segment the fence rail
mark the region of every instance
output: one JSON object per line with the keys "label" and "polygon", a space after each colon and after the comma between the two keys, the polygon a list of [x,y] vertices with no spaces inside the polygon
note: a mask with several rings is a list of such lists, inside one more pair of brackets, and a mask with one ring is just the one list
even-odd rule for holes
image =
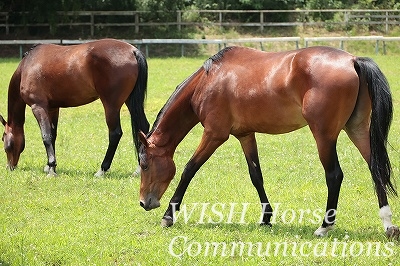
{"label": "fence rail", "polygon": [[[274,37],[272,38],[252,38],[230,39],[142,39],[122,40],[142,48],[143,46],[147,57],[149,56],[149,46],[155,44],[176,44],[181,45],[181,56],[184,56],[185,52],[185,45],[192,44],[217,44],[219,50],[223,47],[233,44],[260,43],[260,49],[263,50],[263,44],[273,42],[293,42],[296,49],[300,48],[301,37]],[[379,54],[380,48],[380,43],[382,43],[383,54],[386,54],[386,43],[388,42],[395,41],[400,42],[400,37],[367,36],[337,36],[333,37],[329,36],[330,37],[304,37],[304,47],[308,47],[313,42],[339,42],[339,48],[344,50],[344,42],[353,41],[371,41],[375,42],[375,53]],[[46,43],[66,45],[70,45],[84,43],[92,40],[76,40],[54,39],[48,39],[46,40],[0,40],[0,45],[18,45],[20,58],[22,58],[24,45],[32,45],[40,43]]]}
{"label": "fence rail", "polygon": [[[53,24],[47,22],[41,23],[29,23],[21,24],[13,23],[11,18],[12,13],[6,12],[0,12],[0,29],[4,29],[7,36],[12,28],[31,27],[49,27],[50,31],[55,27],[60,27],[64,26],[73,27],[83,27],[90,28],[90,35],[94,37],[96,29],[107,27],[133,27],[135,32],[138,33],[145,27],[160,26],[176,26],[179,31],[184,27],[204,26],[204,25],[220,27],[257,27],[262,33],[266,27],[306,26],[361,25],[382,25],[387,34],[390,30],[390,26],[400,26],[400,10],[360,10],[338,9],[328,9],[324,10],[203,10],[171,11],[171,17],[177,18],[172,21],[159,21],[145,20],[148,16],[149,12],[139,11],[94,11],[58,12],[60,21]],[[269,16],[276,13],[289,14],[287,21],[270,21]],[[249,22],[245,21],[240,21],[240,18],[235,16],[243,13],[255,15],[254,21]],[[321,16],[321,14],[325,15],[330,14],[333,19],[314,19],[315,16]],[[124,18],[122,22],[111,22],[106,20],[113,17]]]}
{"label": "fence rail", "polygon": [[[219,51],[222,47],[225,47],[230,44],[247,43],[259,43],[262,51],[263,49],[263,43],[276,42],[292,42],[295,44],[295,48],[298,49],[301,38],[299,37],[276,37],[274,38],[253,38],[231,39],[146,39],[130,40],[124,39],[123,41],[130,43],[139,47],[140,49],[143,45],[147,58],[149,55],[149,45],[156,44],[177,44],[181,45],[181,56],[183,57],[185,53],[184,45],[193,44],[217,44]],[[24,45],[32,45],[40,43],[45,43],[66,45],[70,45],[84,43],[92,40],[76,40],[54,39],[48,39],[46,40],[0,40],[0,45],[18,45],[20,58],[22,58]]]}

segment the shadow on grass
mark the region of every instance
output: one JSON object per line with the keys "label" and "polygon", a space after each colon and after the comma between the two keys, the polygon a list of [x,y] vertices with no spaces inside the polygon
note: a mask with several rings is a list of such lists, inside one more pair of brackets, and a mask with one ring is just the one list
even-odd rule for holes
{"label": "shadow on grass", "polygon": [[[383,231],[379,230],[381,228],[359,228],[355,230],[354,228],[348,228],[344,225],[340,225],[331,230],[326,237],[317,237],[312,233],[320,226],[309,224],[311,225],[285,224],[275,224],[271,227],[254,223],[245,224],[233,223],[234,224],[222,223],[217,224],[209,223],[202,224],[191,224],[188,226],[211,231],[220,230],[220,231],[244,233],[265,233],[265,237],[268,238],[268,236],[274,237],[291,238],[313,241],[314,240],[327,240],[327,241],[335,239],[341,240],[373,242],[377,241],[380,242],[387,242],[388,240]],[[172,226],[179,230],[181,227],[183,231],[186,225],[177,223]]]}
{"label": "shadow on grass", "polygon": [[[119,169],[113,170],[112,169],[100,177],[94,177],[98,169],[94,168],[80,169],[76,168],[76,169],[65,167],[57,167],[56,172],[57,170],[57,177],[67,176],[72,177],[76,176],[83,177],[95,178],[114,179],[125,179],[136,178],[140,179],[140,174],[135,174],[135,169],[123,171]],[[23,166],[18,168],[14,171],[29,173],[30,176],[41,177],[41,176],[46,177],[48,174],[43,171],[43,167],[33,167]]]}
{"label": "shadow on grass", "polygon": [[11,264],[2,260],[1,258],[0,260],[0,266],[10,266]]}

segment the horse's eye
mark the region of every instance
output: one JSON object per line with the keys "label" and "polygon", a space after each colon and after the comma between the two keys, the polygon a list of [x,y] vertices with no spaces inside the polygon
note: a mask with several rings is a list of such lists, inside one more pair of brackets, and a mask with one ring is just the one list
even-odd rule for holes
{"label": "horse's eye", "polygon": [[12,145],[5,145],[4,148],[6,152],[12,151]]}
{"label": "horse's eye", "polygon": [[148,164],[141,164],[142,171],[143,170],[145,171],[148,170]]}
{"label": "horse's eye", "polygon": [[7,152],[12,150],[13,146],[13,141],[11,139],[7,138],[6,139],[4,134],[3,136],[4,146],[5,151]]}

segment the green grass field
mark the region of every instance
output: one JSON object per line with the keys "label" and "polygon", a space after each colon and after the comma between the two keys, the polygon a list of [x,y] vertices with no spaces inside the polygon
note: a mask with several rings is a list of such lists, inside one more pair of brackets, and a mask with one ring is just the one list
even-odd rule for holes
{"label": "green grass field", "polygon": [[[202,131],[201,126],[196,126],[179,145],[174,158],[177,168],[177,174],[161,201],[161,208],[147,212],[139,206],[139,192],[140,178],[131,176],[136,166],[127,107],[122,108],[122,125],[124,133],[110,171],[105,178],[95,178],[94,174],[100,166],[107,144],[107,133],[102,104],[98,101],[89,105],[61,110],[57,142],[58,176],[49,178],[43,173],[46,157],[38,126],[29,107],[26,112],[26,146],[16,170],[12,172],[6,171],[5,152],[0,152],[0,163],[4,166],[0,170],[0,265],[257,265],[399,265],[400,243],[386,240],[378,213],[377,201],[366,163],[344,133],[340,135],[338,147],[339,157],[345,176],[340,195],[336,229],[325,238],[315,238],[312,233],[320,224],[315,222],[324,208],[327,194],[322,166],[319,161],[314,141],[307,127],[289,134],[274,136],[257,134],[261,164],[264,176],[266,192],[277,213],[272,229],[258,226],[260,211],[258,196],[249,178],[245,161],[238,141],[231,137],[199,171],[189,187],[183,202],[187,212],[180,211],[176,224],[170,228],[160,228],[160,221],[177,184],[184,166],[198,144]],[[151,124],[175,87],[202,64],[205,58],[149,58],[149,83],[146,110]],[[394,174],[399,184],[400,150],[400,86],[398,63],[400,59],[399,55],[383,56],[368,55],[374,58],[388,78],[392,88],[395,112],[390,137],[390,153]],[[0,63],[0,113],[6,116],[8,82],[18,63],[16,59],[2,59]],[[400,224],[400,204],[398,198],[390,198],[394,222]]]}

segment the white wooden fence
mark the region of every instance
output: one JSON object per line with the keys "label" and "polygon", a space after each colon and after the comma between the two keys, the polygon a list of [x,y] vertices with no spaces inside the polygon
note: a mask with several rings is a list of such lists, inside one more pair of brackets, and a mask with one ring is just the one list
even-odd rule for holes
{"label": "white wooden fence", "polygon": [[[274,38],[253,38],[231,39],[149,39],[131,40],[125,39],[123,40],[136,46],[142,49],[143,45],[147,58],[150,52],[149,46],[156,44],[177,44],[181,46],[181,56],[184,56],[185,52],[185,45],[192,44],[217,44],[219,51],[223,47],[234,44],[259,43],[260,45],[260,49],[263,50],[263,44],[273,42],[294,42],[294,48],[299,48],[301,37],[276,37]],[[49,43],[56,44],[69,45],[83,43],[87,42],[92,40],[73,40],[51,39],[46,40],[0,40],[0,45],[18,45],[19,47],[20,58],[22,58],[24,45],[32,45],[40,43]]]}

